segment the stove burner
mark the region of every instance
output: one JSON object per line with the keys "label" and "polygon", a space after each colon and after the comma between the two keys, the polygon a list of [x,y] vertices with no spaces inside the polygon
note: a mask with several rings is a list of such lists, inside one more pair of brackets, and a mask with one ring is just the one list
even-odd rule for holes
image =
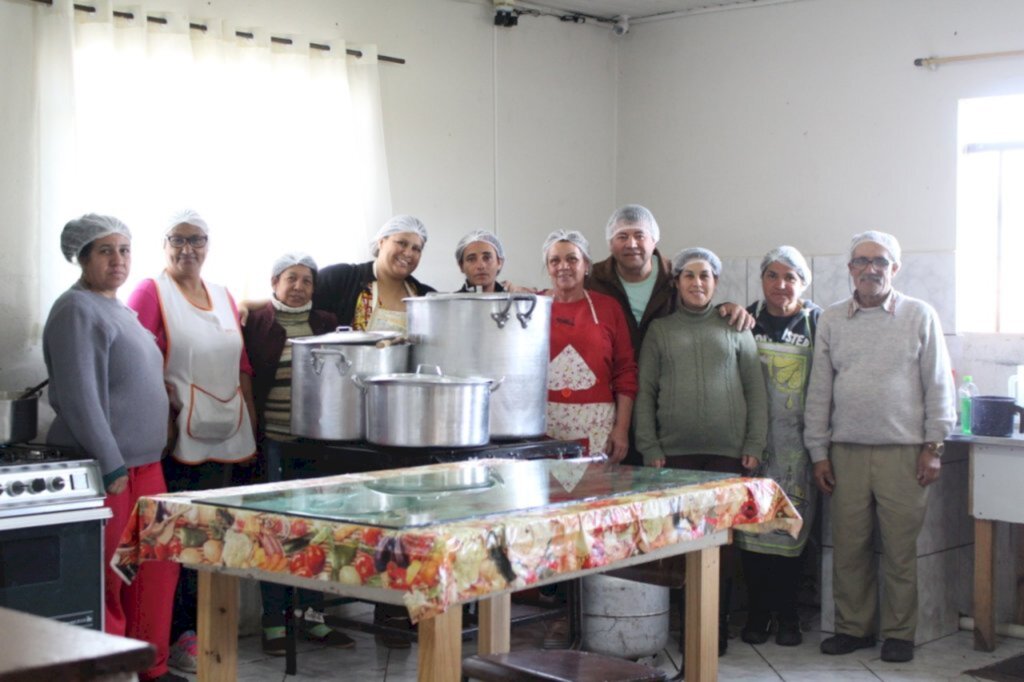
{"label": "stove burner", "polygon": [[73,450],[42,444],[13,444],[0,446],[0,466],[7,465],[19,465],[36,463],[70,461],[83,458]]}

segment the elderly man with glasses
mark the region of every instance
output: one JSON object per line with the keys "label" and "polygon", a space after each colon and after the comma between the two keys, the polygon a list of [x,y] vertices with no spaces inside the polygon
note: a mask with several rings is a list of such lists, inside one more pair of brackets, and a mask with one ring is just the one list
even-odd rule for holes
{"label": "elderly man with glasses", "polygon": [[[913,660],[918,607],[916,541],[924,519],[928,488],[939,476],[944,442],[954,425],[954,390],[948,354],[936,312],[926,303],[895,291],[892,282],[901,265],[901,248],[894,235],[870,230],[853,237],[848,268],[855,288],[852,297],[828,307],[820,317],[805,413],[805,442],[814,465],[815,482],[824,493],[831,495],[832,532],[835,544],[833,570],[836,634],[822,641],[821,652],[835,656],[874,646],[877,635],[884,639],[880,659],[891,663]],[[873,519],[877,517],[883,552],[880,569],[884,593],[880,606],[872,543]]]}

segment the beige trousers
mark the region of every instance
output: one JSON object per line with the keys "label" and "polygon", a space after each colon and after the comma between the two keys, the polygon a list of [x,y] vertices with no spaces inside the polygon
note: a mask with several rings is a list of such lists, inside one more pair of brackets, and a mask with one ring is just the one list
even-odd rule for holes
{"label": "beige trousers", "polygon": [[923,523],[927,500],[927,488],[922,488],[915,478],[920,445],[885,445],[877,446],[835,443],[831,446],[830,456],[836,484],[832,497],[831,514],[834,549],[833,581],[836,612],[836,632],[861,637],[875,634],[879,616],[878,581],[874,562],[873,529],[876,516],[882,544],[881,572],[884,595],[878,634],[883,638],[893,638],[914,641],[918,607],[917,584],[917,538]]}

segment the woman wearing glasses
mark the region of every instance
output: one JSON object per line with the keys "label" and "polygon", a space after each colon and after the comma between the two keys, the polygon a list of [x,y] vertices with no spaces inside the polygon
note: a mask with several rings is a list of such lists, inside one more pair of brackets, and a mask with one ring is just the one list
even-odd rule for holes
{"label": "woman wearing glasses", "polygon": [[[244,349],[236,305],[226,288],[202,280],[201,272],[208,250],[208,225],[195,211],[187,210],[173,216],[164,243],[166,267],[158,277],[142,281],[127,302],[138,313],[139,321],[153,334],[164,357],[164,376],[170,399],[171,433],[163,469],[169,491],[210,489],[254,479],[257,473],[231,465],[253,460],[256,449],[254,431],[255,418],[252,396],[252,369]],[[187,672],[196,671],[196,580],[194,571],[186,571],[180,582],[175,607],[170,665]]]}

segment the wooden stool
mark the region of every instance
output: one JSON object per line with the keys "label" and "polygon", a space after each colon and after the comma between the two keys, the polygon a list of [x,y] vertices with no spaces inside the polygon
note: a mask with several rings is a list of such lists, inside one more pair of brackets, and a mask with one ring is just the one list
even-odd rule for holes
{"label": "wooden stool", "polygon": [[486,682],[660,682],[666,679],[664,673],[644,665],[606,655],[570,650],[520,650],[508,653],[472,656],[463,660],[462,667],[463,680],[470,678]]}

